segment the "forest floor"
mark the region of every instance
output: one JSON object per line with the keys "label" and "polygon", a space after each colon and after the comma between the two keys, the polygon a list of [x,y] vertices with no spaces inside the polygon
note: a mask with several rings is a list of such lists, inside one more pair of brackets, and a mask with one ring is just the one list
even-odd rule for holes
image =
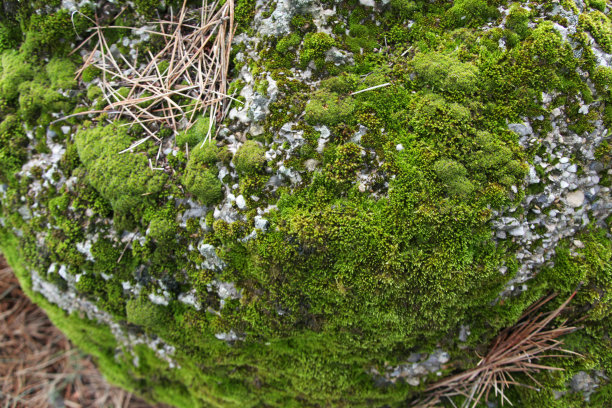
{"label": "forest floor", "polygon": [[16,278],[0,253],[0,408],[78,408],[82,407],[127,408],[154,408],[143,400],[126,391],[108,384],[96,368],[92,359],[78,350],[50,321],[44,312],[39,307],[32,303],[22,291]]}

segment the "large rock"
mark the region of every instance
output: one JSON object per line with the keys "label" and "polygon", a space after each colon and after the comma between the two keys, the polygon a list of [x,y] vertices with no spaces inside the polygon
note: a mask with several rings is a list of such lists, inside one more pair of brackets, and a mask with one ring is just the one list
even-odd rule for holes
{"label": "large rock", "polygon": [[[322,1],[318,0],[234,1],[236,30],[226,91],[232,95],[213,116],[212,141],[203,144],[197,126],[176,136],[164,123],[152,124],[153,136],[124,116],[120,121],[98,88],[109,76],[88,68],[78,83],[73,80],[78,67],[66,55],[88,34],[94,7],[104,25],[121,11],[123,21],[140,29],[122,32],[109,47],[125,75],[137,75],[143,50],[155,53],[165,42],[151,33],[150,16],[177,17],[178,0],[158,4],[62,1],[63,11],[50,5],[35,10],[24,1],[0,9],[0,245],[25,289],[76,344],[94,356],[108,378],[153,400],[181,407],[397,407],[415,404],[433,382],[474,367],[499,332],[515,323],[531,302],[548,293],[559,293],[550,308],[579,290],[563,317],[580,321],[581,331],[568,335],[567,346],[586,357],[563,360],[565,371],[554,378],[534,372],[541,393],[527,387],[505,393],[516,406],[586,406],[607,403],[612,277],[609,116],[610,22],[604,2],[568,4],[512,3],[496,8],[485,2]],[[188,110],[198,105],[177,93],[170,98]],[[187,12],[188,21],[198,20],[201,9]],[[532,356],[533,364],[558,364]],[[124,87],[114,97],[122,99],[130,92]],[[83,56],[94,46],[85,42]]]}

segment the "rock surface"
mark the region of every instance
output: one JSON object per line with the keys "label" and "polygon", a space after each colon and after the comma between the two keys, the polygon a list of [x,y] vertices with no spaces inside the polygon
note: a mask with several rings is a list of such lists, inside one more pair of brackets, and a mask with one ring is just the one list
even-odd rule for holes
{"label": "rock surface", "polygon": [[[610,392],[611,345],[608,330],[612,308],[611,182],[612,178],[612,58],[610,6],[600,1],[503,3],[496,8],[485,2],[323,1],[316,0],[236,1],[234,41],[225,112],[217,112],[212,141],[202,144],[204,135],[156,127],[156,134],[132,152],[120,153],[142,136],[142,129],[121,121],[113,112],[81,114],[108,106],[99,88],[108,77],[88,69],[74,82],[75,62],[67,54],[88,36],[91,17],[121,25],[139,27],[117,36],[110,48],[127,77],[143,69],[142,53],[161,47],[150,18],[176,16],[180,1],[158,3],[67,1],[38,8],[38,2],[8,2],[0,13],[0,245],[25,288],[75,343],[96,357],[109,378],[152,399],[181,407],[312,406],[406,406],[424,397],[424,386],[475,366],[495,335],[515,323],[531,303],[551,292],[567,297],[578,291],[566,313],[585,328],[568,336],[567,346],[587,357],[566,359],[558,376],[537,375],[542,393],[526,388],[511,392],[517,405],[564,406],[576,401],[596,407]],[[85,61],[93,45],[86,42],[81,50]],[[197,18],[201,10],[193,8],[186,18]],[[203,111],[201,121],[215,117]],[[175,103],[189,104],[177,94]]]}

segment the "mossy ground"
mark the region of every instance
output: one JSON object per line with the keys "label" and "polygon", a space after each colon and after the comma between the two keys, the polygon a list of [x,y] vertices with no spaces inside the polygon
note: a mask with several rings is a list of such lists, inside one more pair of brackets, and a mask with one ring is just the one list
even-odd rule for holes
{"label": "mossy ground", "polygon": [[[517,205],[523,197],[522,185],[533,151],[524,150],[506,123],[547,113],[540,105],[542,92],[558,92],[557,105],[575,106],[577,99],[610,102],[610,73],[595,66],[587,51],[578,60],[549,21],[530,27],[531,15],[514,4],[504,29],[478,30],[473,28],[501,19],[494,1],[416,2],[393,0],[376,21],[371,11],[350,0],[329,21],[333,34],[318,33],[310,15],[295,15],[291,25],[293,32],[282,38],[267,38],[259,44],[260,60],[250,68],[263,91],[269,74],[281,91],[263,125],[265,133],[243,144],[232,158],[226,148],[201,143],[210,126],[205,119],[175,139],[180,150],[165,159],[170,171],[151,170],[148,159],[155,159],[157,147],[146,143],[129,153],[118,154],[140,138],[139,130],[118,122],[95,125],[77,118],[72,124],[77,131],[66,135],[54,124],[52,141],[67,146],[57,177],[74,178],[73,186],[50,186],[34,197],[29,186],[41,178],[42,168],[17,177],[16,173],[32,154],[46,153],[51,112],[71,113],[78,102],[104,104],[94,86],[67,98],[60,90],[77,89],[68,72],[78,61],[66,56],[74,29],[63,11],[30,16],[35,3],[19,9],[21,26],[0,29],[0,158],[7,191],[1,203],[5,222],[0,243],[28,293],[50,313],[53,321],[80,347],[95,355],[110,380],[175,406],[401,406],[423,390],[404,383],[381,387],[367,374],[370,368],[402,363],[412,350],[429,351],[440,346],[451,352],[457,371],[477,363],[477,352],[502,328],[512,324],[529,304],[552,289],[564,296],[581,284],[571,315],[585,315],[585,328],[567,339],[568,345],[587,357],[560,361],[567,372],[537,377],[547,385],[543,393],[516,388],[510,397],[524,406],[583,406],[580,395],[568,393],[556,400],[551,390],[567,390],[567,379],[578,370],[610,367],[609,322],[611,269],[609,231],[592,227],[580,236],[585,248],[576,251],[568,240],[558,247],[555,265],[541,272],[522,296],[495,303],[498,294],[518,266],[513,242],[494,242],[489,222],[495,209]],[[176,346],[174,369],[143,345],[116,358],[115,351],[122,348],[108,329],[74,315],[68,316],[30,289],[29,267],[61,287],[67,283],[55,273],[45,273],[52,263],[68,265],[70,274],[82,274],[75,288],[121,323]],[[301,171],[302,183],[265,191],[270,163],[264,155],[281,126],[304,113],[298,125],[306,142],[283,164]],[[214,219],[212,207],[225,197],[217,164],[236,168],[241,193],[249,197],[243,219],[232,223]],[[192,198],[210,207],[204,224],[192,219],[179,227],[177,216],[188,208],[174,200]],[[205,256],[185,249],[200,242],[213,245],[226,267],[221,271],[200,268]],[[594,10],[581,25],[606,47],[607,17]],[[290,67],[312,65],[320,84],[316,90],[291,77]],[[269,228],[248,241],[256,210],[272,204],[278,208],[266,215]],[[243,297],[221,301],[211,286],[214,280],[236,283]],[[237,3],[239,29],[248,32],[255,2]],[[353,54],[354,65],[337,65],[324,57],[333,46]],[[152,304],[148,295],[156,293],[162,281],[172,296],[168,306]],[[100,234],[91,251],[94,262],[75,248],[87,235]],[[193,288],[202,310],[180,303],[176,295]],[[455,341],[461,324],[472,325],[467,352]],[[13,209],[38,202],[38,212],[26,222]],[[331,135],[322,152],[318,152],[318,125],[328,125]],[[134,7],[146,17],[156,12],[157,4],[139,0]],[[575,69],[588,71],[597,83],[595,96]],[[214,335],[233,331],[246,336],[230,345]],[[608,384],[590,400],[592,406],[606,406]],[[127,248],[120,238],[122,233],[147,235]],[[143,285],[139,297],[124,290],[121,282]],[[574,125],[586,131],[596,118],[579,118]],[[312,158],[321,164],[315,172],[307,172],[303,163]],[[390,86],[357,94],[352,93],[385,83]],[[368,174],[372,180],[361,189],[360,174]],[[358,141],[352,140],[362,125],[368,130]],[[93,80],[100,73],[88,72],[84,81]],[[506,276],[498,273],[501,265],[509,267]],[[597,154],[604,158],[609,153],[602,147]],[[139,18],[130,10],[124,19]],[[135,367],[130,352],[139,357]]]}

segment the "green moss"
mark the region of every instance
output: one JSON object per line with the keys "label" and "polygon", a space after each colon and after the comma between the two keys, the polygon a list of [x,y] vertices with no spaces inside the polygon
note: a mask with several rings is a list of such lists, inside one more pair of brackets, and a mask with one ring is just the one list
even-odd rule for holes
{"label": "green moss", "polygon": [[190,129],[180,132],[176,137],[176,143],[182,150],[187,143],[190,149],[191,149],[204,140],[207,135],[213,135],[210,137],[213,137],[215,133],[215,124],[210,125],[210,118],[206,115],[201,116]]}
{"label": "green moss", "polygon": [[589,6],[602,12],[605,12],[606,5],[606,1],[604,0],[589,0],[588,3]]}
{"label": "green moss", "polygon": [[102,71],[98,68],[92,65],[90,65],[82,71],[81,78],[83,82],[90,82],[100,75]]}
{"label": "green moss", "polygon": [[80,277],[76,284],[76,287],[79,292],[87,294],[93,294],[99,287],[99,279],[95,279],[97,278],[91,274],[85,274],[80,276]]}
{"label": "green moss", "polygon": [[232,161],[238,173],[242,175],[249,175],[261,171],[265,162],[264,150],[259,143],[249,140],[244,143],[237,151]]}
{"label": "green moss", "polygon": [[282,54],[286,53],[290,50],[294,49],[302,43],[302,39],[298,33],[292,33],[279,40],[275,48],[277,52]]}
{"label": "green moss", "polygon": [[11,21],[7,19],[8,20],[0,22],[0,53],[6,50],[16,48],[19,42],[21,32],[18,25]]}
{"label": "green moss", "polygon": [[0,54],[0,95],[3,99],[10,100],[15,100],[18,96],[18,87],[24,82],[33,78],[34,72],[31,66],[27,61],[24,55],[20,54],[15,51],[8,51]]}
{"label": "green moss", "polygon": [[0,170],[0,178],[5,182],[14,177],[15,173],[20,167],[27,155],[26,148],[28,144],[28,139],[17,117],[13,115],[7,115],[0,124],[0,163],[2,163]]}
{"label": "green moss", "polygon": [[53,58],[49,62],[45,67],[47,76],[51,83],[51,87],[54,89],[62,89],[66,90],[74,87],[76,83],[74,76],[76,66],[69,60],[65,59]]}
{"label": "green moss", "polygon": [[341,122],[349,122],[356,107],[356,103],[352,97],[342,97],[334,92],[330,92],[322,89],[317,91],[313,94],[311,99],[306,106],[305,113],[305,120],[311,124],[323,124],[332,126]]}
{"label": "green moss", "polygon": [[410,0],[391,0],[390,4],[392,11],[398,15],[400,19],[407,19],[411,17],[413,13],[421,8],[418,2]]}
{"label": "green moss", "polygon": [[157,10],[161,5],[159,1],[155,0],[134,0],[134,5],[138,13],[148,18],[154,17]]}
{"label": "green moss", "polygon": [[92,102],[101,97],[102,97],[102,90],[97,86],[89,86],[87,90],[87,98]]}
{"label": "green moss", "polygon": [[357,170],[361,167],[363,160],[361,154],[361,148],[357,145],[353,143],[349,143],[338,147],[335,157],[336,157],[334,162],[329,169],[334,178],[341,182],[348,181],[352,181],[355,179]]}
{"label": "green moss", "polygon": [[235,14],[234,18],[239,31],[247,31],[250,27],[251,21],[254,15],[255,11],[255,7],[256,3],[255,0],[237,0],[235,6]]}
{"label": "green moss", "polygon": [[476,137],[475,142],[477,146],[474,152],[470,157],[468,166],[474,175],[485,175],[488,180],[497,182],[503,185],[508,186],[521,183],[527,173],[527,166],[517,159],[517,154],[506,144],[499,139],[487,132],[479,132]]}
{"label": "green moss", "polygon": [[30,14],[29,19],[24,19],[22,23],[27,24],[26,38],[21,45],[20,50],[27,55],[35,55],[47,52],[51,52],[58,56],[68,53],[71,48],[69,43],[80,33],[84,33],[86,29],[91,26],[91,20],[94,16],[93,10],[89,7],[80,8],[80,13],[71,14],[67,9],[61,9],[55,12],[49,14],[44,12]]}
{"label": "green moss", "polygon": [[153,239],[161,244],[166,244],[174,240],[177,232],[177,225],[175,221],[170,219],[159,217],[161,218],[155,218],[150,222],[149,227],[149,236]]}
{"label": "green moss", "polygon": [[87,170],[87,178],[90,184],[106,199],[110,202],[114,210],[118,212],[128,212],[135,207],[146,203],[153,199],[160,192],[164,185],[167,177],[165,173],[151,170],[146,157],[141,154],[131,152],[119,153],[131,146],[133,140],[129,137],[127,128],[120,126],[120,122],[105,126],[101,125],[91,129],[82,129],[76,135],[75,140],[80,159]]}
{"label": "green moss", "polygon": [[300,53],[300,63],[302,67],[306,67],[310,61],[314,60],[317,68],[321,69],[324,61],[323,60],[325,52],[335,45],[335,40],[328,34],[321,32],[317,32],[315,33],[308,33],[304,38],[302,49]]}
{"label": "green moss", "polygon": [[157,305],[153,303],[145,297],[141,296],[134,299],[129,300],[126,305],[126,316],[129,323],[135,324],[149,329],[158,327],[162,327],[167,324],[170,317],[165,307]]}
{"label": "green moss", "polygon": [[434,52],[419,54],[412,60],[417,75],[432,88],[444,91],[459,92],[466,94],[471,94],[476,92],[479,79],[478,74],[478,69],[474,64],[461,62],[454,56]]}
{"label": "green moss", "polygon": [[67,98],[51,89],[48,83],[40,78],[36,80],[22,83],[18,88],[19,96],[18,102],[20,116],[30,124],[34,124],[43,114],[48,120],[48,114],[53,111],[58,112],[70,110],[71,105]]}
{"label": "green moss", "polygon": [[603,13],[599,11],[594,11],[590,13],[582,13],[579,17],[579,25],[584,29],[590,32],[594,39],[605,52],[612,53],[612,23],[608,17]]}
{"label": "green moss", "polygon": [[472,193],[474,189],[474,186],[467,177],[467,171],[464,166],[451,160],[443,159],[444,160],[439,160],[434,163],[434,170],[438,176],[445,185],[447,192],[452,195],[466,196]]}
{"label": "green moss", "polygon": [[361,24],[358,15],[352,14],[349,23],[349,34],[346,40],[347,45],[351,51],[355,53],[370,52],[379,44],[377,39],[380,29],[375,24],[371,23]]}
{"label": "green moss", "polygon": [[[294,33],[280,39],[262,39],[258,62],[253,64],[258,92],[264,92],[266,71],[280,88],[260,140],[270,143],[278,127],[305,111],[307,123],[329,125],[331,134],[322,155],[316,149],[319,133],[297,120],[306,142],[286,164],[299,170],[307,157],[322,163],[315,173],[302,172],[303,184],[267,191],[264,151],[255,141],[246,142],[233,158],[241,194],[260,197],[250,202],[244,219],[230,224],[207,213],[205,229],[193,218],[184,230],[176,225],[176,214],[184,211],[182,186],[165,186],[165,180],[182,181],[186,192],[208,206],[224,197],[216,165],[230,165],[231,154],[209,143],[200,146],[208,126],[204,118],[190,131],[177,136],[178,154],[166,158],[176,173],[171,176],[149,169],[147,154],[158,150],[150,143],[133,153],[117,153],[142,137],[117,124],[79,131],[60,165],[65,176],[76,180],[71,192],[46,190],[40,218],[26,223],[18,216],[3,216],[6,222],[22,227],[25,259],[45,271],[51,261],[69,263],[69,273],[80,274],[77,290],[114,316],[119,325],[158,336],[176,348],[173,370],[145,346],[121,352],[110,332],[91,323],[60,315],[59,324],[78,325],[86,330],[68,328],[75,340],[96,351],[106,376],[155,399],[187,407],[312,406],[405,406],[420,390],[401,383],[386,388],[373,383],[368,369],[401,363],[413,350],[443,347],[458,355],[480,350],[499,329],[513,323],[527,305],[551,288],[565,292],[581,281],[586,282],[578,310],[589,315],[588,336],[573,338],[572,346],[606,345],[609,297],[607,286],[609,241],[583,238],[587,250],[576,253],[571,241],[562,245],[545,280],[530,280],[528,294],[495,304],[502,285],[519,267],[510,244],[493,241],[489,224],[493,209],[510,205],[510,185],[521,186],[526,170],[525,153],[506,123],[547,113],[540,108],[541,91],[553,91],[573,101],[578,94],[589,100],[571,49],[547,22],[524,32],[526,13],[514,6],[506,30],[446,30],[450,26],[473,26],[497,14],[493,4],[392,1],[377,27],[368,10],[353,2],[337,9],[333,39],[312,32],[317,29],[310,15],[297,15],[292,22]],[[21,81],[25,95],[20,109],[19,85],[12,101],[0,95],[3,167],[18,169],[27,156],[24,115],[40,125],[57,105],[39,105],[31,98],[59,85],[35,59],[28,59],[35,68]],[[174,294],[194,289],[202,311],[176,301],[160,307],[144,296],[131,300],[119,282],[140,282],[144,294],[156,289],[151,277],[162,280]],[[320,89],[312,91],[285,71],[295,65],[296,54],[319,67]],[[199,268],[204,260],[198,250],[184,252],[184,246],[200,241],[213,244],[227,266],[220,272]],[[554,406],[550,381],[543,392],[510,391],[519,406]],[[144,245],[135,239],[130,248],[112,238],[105,218],[111,215],[115,209],[112,230],[150,231]],[[331,45],[354,52],[355,65],[332,69],[323,57]],[[249,241],[240,241],[252,231],[255,207],[277,204],[266,216],[270,227]],[[222,308],[211,281],[233,281],[243,294],[240,300],[226,300]],[[11,181],[3,209],[26,197],[29,180]],[[235,7],[239,29],[247,29],[256,3],[240,0]],[[92,248],[93,263],[74,249],[87,233],[101,232]],[[468,351],[462,351],[451,341],[462,323],[472,324]],[[599,97],[608,98],[608,72],[589,70]],[[233,330],[246,338],[228,345],[213,334]],[[366,192],[361,192],[355,177],[360,170],[370,175]],[[467,358],[453,358],[457,372],[478,362]],[[553,380],[562,390],[576,364]],[[349,142],[361,124],[368,128],[359,144]],[[583,367],[610,364],[602,352]],[[514,45],[504,52],[496,44],[506,35]],[[392,85],[352,96],[352,92],[384,83]],[[609,146],[601,144],[597,159],[607,162]],[[576,396],[563,396],[558,404],[579,403]],[[46,231],[44,247],[35,241],[40,228]],[[99,88],[87,90],[92,102],[99,98]],[[369,52],[385,42],[398,46]],[[56,273],[45,278],[67,285]],[[500,276],[499,265],[509,266],[508,275]],[[43,169],[32,169],[32,178],[40,177]],[[45,126],[33,134],[43,140]],[[534,129],[546,134],[545,123]],[[95,217],[82,215],[91,208]],[[137,354],[139,366],[131,364]]]}
{"label": "green moss", "polygon": [[451,25],[460,26],[466,25],[471,26],[480,25],[488,20],[496,17],[499,13],[495,7],[490,5],[484,0],[460,0],[454,2],[453,6],[447,11],[447,17]]}
{"label": "green moss", "polygon": [[506,27],[509,29],[514,31],[518,34],[519,38],[524,39],[528,34],[528,25],[530,13],[527,9],[522,8],[519,4],[515,3],[511,7],[508,15],[506,19]]}
{"label": "green moss", "polygon": [[213,143],[208,143],[191,151],[185,172],[181,179],[188,192],[192,194],[205,205],[209,205],[216,204],[223,196],[222,184],[218,179],[218,170],[215,164],[218,160],[219,150]]}

